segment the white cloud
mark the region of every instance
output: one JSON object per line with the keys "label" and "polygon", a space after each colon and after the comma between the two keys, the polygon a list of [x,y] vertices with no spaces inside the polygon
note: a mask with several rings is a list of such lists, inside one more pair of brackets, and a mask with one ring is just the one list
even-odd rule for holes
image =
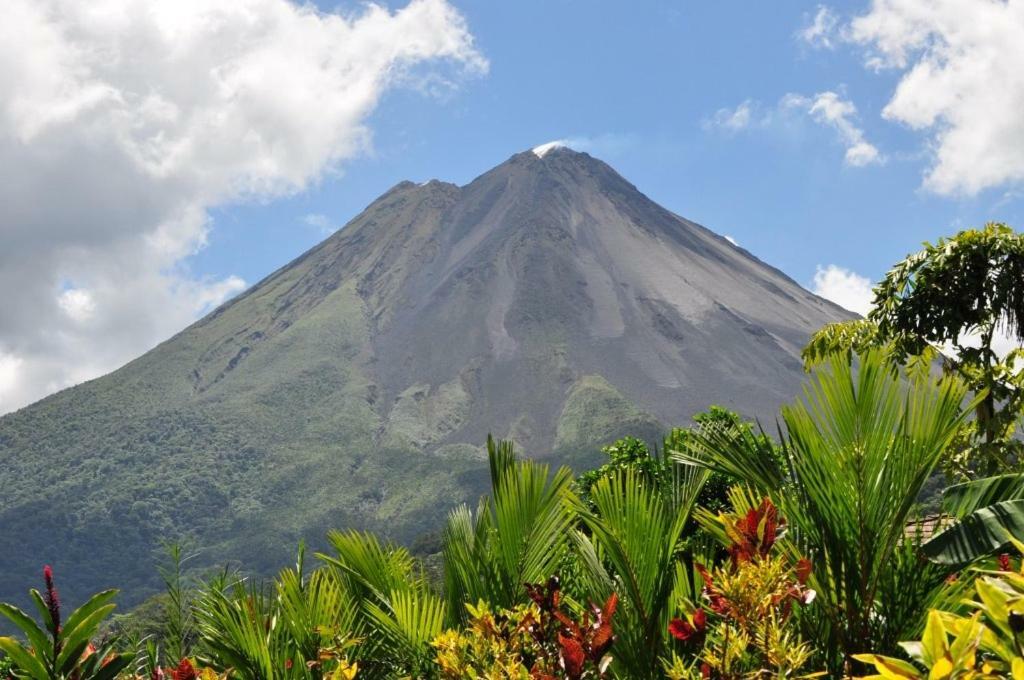
{"label": "white cloud", "polygon": [[831,301],[846,309],[865,316],[870,310],[873,297],[871,280],[845,268],[831,264],[825,267],[818,265],[813,279],[812,290],[815,294]]}
{"label": "white cloud", "polygon": [[974,194],[986,188],[1019,184],[1024,178],[1024,79],[1020,78],[1024,68],[1024,0],[876,0],[866,14],[851,21],[849,38],[867,49],[867,65],[877,69],[893,69],[903,72],[893,95],[883,111],[883,116],[929,134],[935,160],[924,176],[924,187],[939,194]]}
{"label": "white cloud", "polygon": [[555,149],[570,147],[568,140],[555,140],[541,144],[532,148],[532,152],[539,158],[543,158],[546,154]]}
{"label": "white cloud", "polygon": [[[108,371],[161,340],[244,287],[237,276],[214,280],[192,276],[182,261],[205,245],[211,207],[244,200],[263,200],[300,191],[345,160],[369,148],[367,118],[385,91],[398,85],[431,91],[463,74],[487,69],[461,16],[443,0],[415,0],[394,12],[372,4],[353,14],[325,13],[284,0],[240,0],[222,4],[191,0],[110,0],[102,3],[65,0],[7,0],[0,28],[0,210],[0,288],[6,300],[0,319],[0,413],[24,405],[48,392]],[[448,76],[423,68],[443,60]]]}
{"label": "white cloud", "polygon": [[702,121],[702,126],[705,130],[720,129],[729,132],[735,132],[763,124],[768,119],[756,117],[755,113],[756,103],[748,98],[733,109],[727,108],[719,108],[712,117]]}
{"label": "white cloud", "polygon": [[832,49],[835,45],[839,23],[839,19],[829,7],[823,5],[819,5],[811,21],[798,31],[797,35],[800,39],[813,47],[819,48]]}
{"label": "white cloud", "polygon": [[552,150],[558,148],[567,148],[582,152],[587,152],[602,157],[609,157],[616,156],[636,145],[637,137],[632,134],[606,133],[593,136],[574,136],[558,139],[533,147],[532,150],[538,157],[542,157]]}
{"label": "white cloud", "polygon": [[58,306],[73,320],[79,322],[85,322],[95,314],[96,310],[96,303],[91,293],[87,290],[76,288],[71,288],[64,291],[57,299]]}
{"label": "white cloud", "polygon": [[810,98],[797,94],[787,94],[782,101],[782,107],[805,110],[817,123],[831,127],[836,131],[846,148],[845,159],[846,164],[856,167],[861,167],[871,164],[884,162],[884,158],[876,147],[865,139],[864,132],[855,123],[857,112],[855,105],[851,101],[842,99],[835,91],[825,91]]}

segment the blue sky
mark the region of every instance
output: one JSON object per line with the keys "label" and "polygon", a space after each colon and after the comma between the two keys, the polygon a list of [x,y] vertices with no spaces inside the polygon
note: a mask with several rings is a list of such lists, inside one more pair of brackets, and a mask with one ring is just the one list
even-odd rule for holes
{"label": "blue sky", "polygon": [[853,2],[611,2],[575,0],[393,0],[376,5],[328,0],[317,6],[285,0],[108,0],[102,4],[39,0],[7,0],[0,32],[0,219],[0,286],[6,301],[0,320],[0,414],[124,364],[316,244],[401,179],[467,182],[516,153],[556,139],[606,160],[657,202],[726,236],[800,282],[849,308],[865,311],[871,283],[919,243],[994,219],[1021,226],[1024,167],[1024,0],[860,0]]}
{"label": "blue sky", "polygon": [[[655,200],[679,214],[736,239],[741,245],[810,288],[818,265],[835,264],[876,280],[890,265],[925,241],[994,219],[1020,225],[1021,199],[1005,200],[1002,186],[973,197],[946,197],[922,189],[922,178],[931,161],[926,137],[880,116],[902,74],[866,69],[862,50],[852,48],[816,49],[797,35],[812,22],[821,5],[814,2],[757,3],[605,2],[546,0],[515,2],[455,1],[491,68],[486,75],[467,79],[440,98],[405,89],[389,92],[371,118],[373,153],[342,163],[340,173],[291,198],[267,204],[234,206],[217,212],[209,246],[188,263],[197,272],[219,276],[235,274],[252,283],[323,238],[323,230],[304,221],[305,215],[321,215],[339,227],[397,181],[437,178],[462,184],[519,151],[554,139],[587,140],[577,145],[606,161]],[[751,102],[763,116],[789,92],[811,97],[823,91],[839,92],[856,106],[855,122],[887,158],[886,163],[857,168],[844,164],[844,145],[833,130],[795,114],[784,122],[734,132],[706,125],[718,110]],[[846,5],[867,12],[867,2]]]}

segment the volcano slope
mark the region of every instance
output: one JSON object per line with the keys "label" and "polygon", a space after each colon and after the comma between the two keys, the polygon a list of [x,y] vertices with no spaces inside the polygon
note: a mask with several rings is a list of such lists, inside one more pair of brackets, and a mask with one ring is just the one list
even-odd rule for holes
{"label": "volcano slope", "polygon": [[652,438],[714,402],[773,423],[777,407],[795,396],[803,376],[798,352],[811,333],[827,322],[852,316],[716,234],[655,204],[606,164],[585,154],[559,147],[546,153],[522,152],[462,187],[438,181],[397,184],[333,236],[168,341],[109,375],[69,389],[0,419],[0,599],[13,598],[35,580],[40,565],[53,562],[72,598],[103,586],[122,586],[133,601],[155,585],[154,551],[162,540],[182,541],[202,550],[201,564],[236,560],[267,573],[286,562],[300,537],[320,541],[329,527],[360,527],[403,542],[440,527],[448,508],[486,492],[487,474],[482,445],[487,434],[513,439],[527,455],[580,466],[594,462],[599,445],[626,433]]}

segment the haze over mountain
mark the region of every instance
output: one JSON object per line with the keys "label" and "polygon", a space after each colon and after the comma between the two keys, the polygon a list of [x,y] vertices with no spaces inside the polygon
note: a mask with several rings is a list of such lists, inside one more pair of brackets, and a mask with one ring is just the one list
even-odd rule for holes
{"label": "haze over mountain", "polygon": [[237,558],[266,572],[284,563],[301,536],[319,541],[328,528],[360,526],[406,542],[440,525],[448,509],[487,490],[483,443],[488,432],[515,440],[531,456],[577,464],[594,462],[598,446],[628,432],[652,438],[715,402],[772,421],[778,406],[796,396],[803,375],[798,353],[811,332],[830,321],[851,316],[714,233],[658,206],[603,162],[566,148],[548,147],[518,154],[463,187],[438,181],[399,183],[333,236],[179,334],[110,375],[69,389],[0,419],[0,600],[18,597],[44,562],[54,562],[71,594],[113,584],[139,594],[154,583],[153,551],[162,539],[185,540],[202,549],[207,564]]}

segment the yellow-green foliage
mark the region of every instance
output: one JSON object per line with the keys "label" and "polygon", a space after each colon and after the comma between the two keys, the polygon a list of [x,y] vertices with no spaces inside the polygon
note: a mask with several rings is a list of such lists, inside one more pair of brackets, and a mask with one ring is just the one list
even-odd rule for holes
{"label": "yellow-green foliage", "polygon": [[510,611],[505,610],[497,617],[485,602],[481,601],[476,606],[466,605],[470,618],[465,628],[460,630],[447,630],[435,639],[432,643],[437,653],[436,660],[442,677],[451,679],[476,678],[491,680],[525,680],[530,677],[528,668],[524,663],[523,653],[534,645],[530,630],[539,618],[540,614],[536,604],[521,605]]}
{"label": "yellow-green foliage", "polygon": [[802,639],[791,619],[794,606],[812,603],[815,593],[804,585],[810,573],[811,563],[804,559],[793,562],[789,557],[774,550],[776,540],[786,527],[768,499],[746,513],[718,516],[729,542],[729,562],[710,571],[702,566],[697,567],[704,581],[703,597],[708,609],[684,603],[685,619],[674,619],[670,624],[670,633],[683,644],[664,663],[666,675],[673,680],[705,678],[811,678],[825,674],[804,672],[814,653],[813,647]]}
{"label": "yellow-green foliage", "polygon": [[[927,678],[931,680],[956,679],[1011,678],[1015,680],[1024,680],[1024,567],[1015,571],[980,571],[974,583],[974,598],[964,603],[974,612],[970,615],[933,609],[929,612],[926,628],[920,641],[905,642],[901,645],[916,664],[885,656],[870,654],[855,655],[856,660],[873,665],[877,673],[864,678]],[[1024,549],[1024,544],[1013,541],[1018,550]]]}

